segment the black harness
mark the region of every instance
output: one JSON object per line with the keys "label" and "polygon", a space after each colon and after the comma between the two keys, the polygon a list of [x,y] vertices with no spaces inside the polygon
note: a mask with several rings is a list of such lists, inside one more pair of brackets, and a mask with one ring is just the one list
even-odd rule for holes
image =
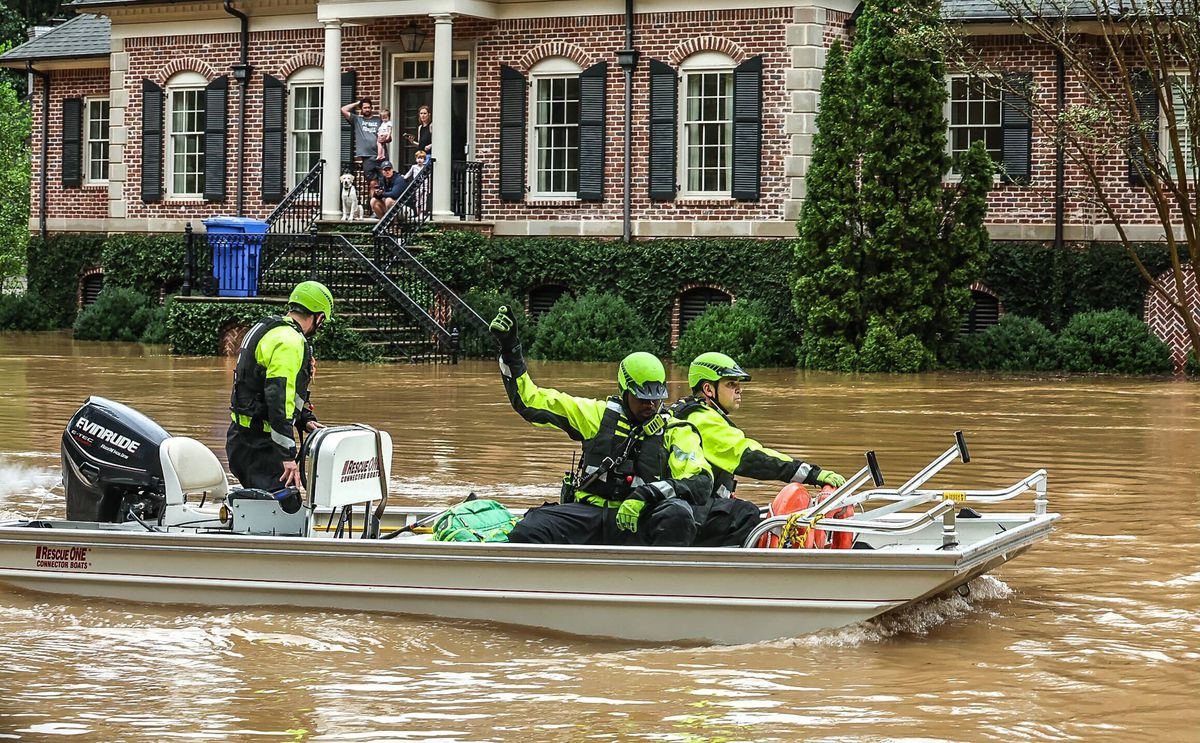
{"label": "black harness", "polygon": [[[640,485],[664,479],[669,467],[668,456],[663,437],[667,425],[648,426],[631,424],[619,398],[614,396],[606,400],[606,409],[596,435],[583,443],[583,453],[580,465],[580,472],[576,479],[580,491],[614,501],[621,501],[628,497],[630,491]],[[646,427],[657,428],[656,433],[647,433]]]}
{"label": "black harness", "polygon": [[[270,316],[262,320],[248,331],[242,343],[234,373],[234,380],[230,404],[231,411],[240,415],[250,416],[254,430],[261,431],[263,423],[270,423],[265,395],[266,369],[259,364],[256,358],[256,350],[259,343],[268,332],[283,325],[294,326],[288,319],[278,316]],[[305,352],[295,385],[296,397],[292,424],[297,420],[308,398],[312,374],[312,346],[305,337]]]}

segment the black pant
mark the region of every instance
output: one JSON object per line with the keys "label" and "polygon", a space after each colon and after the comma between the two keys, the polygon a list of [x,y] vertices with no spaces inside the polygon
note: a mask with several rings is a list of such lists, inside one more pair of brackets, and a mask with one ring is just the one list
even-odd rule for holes
{"label": "black pant", "polygon": [[244,488],[254,488],[274,492],[284,487],[282,479],[285,456],[281,454],[268,433],[245,428],[232,421],[226,437],[226,451],[230,470]]}
{"label": "black pant", "polygon": [[758,506],[751,502],[734,498],[715,497],[711,502],[707,516],[699,528],[693,546],[702,547],[740,547],[760,520],[760,511]]}
{"label": "black pant", "polygon": [[683,500],[671,498],[643,509],[636,532],[619,530],[616,523],[617,508],[603,508],[580,502],[564,504],[548,504],[529,510],[509,534],[509,542],[549,544],[690,546],[696,534],[696,526],[691,505]]}

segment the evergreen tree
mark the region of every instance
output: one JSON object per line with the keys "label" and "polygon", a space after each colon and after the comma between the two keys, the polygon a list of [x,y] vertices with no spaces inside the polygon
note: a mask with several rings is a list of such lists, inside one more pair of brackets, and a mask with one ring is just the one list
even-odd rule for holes
{"label": "evergreen tree", "polygon": [[969,282],[977,276],[988,244],[983,221],[993,165],[981,145],[962,158],[959,188],[946,190],[942,180],[950,165],[946,149],[944,66],[934,43],[939,11],[937,0],[866,0],[847,64],[831,48],[821,104],[797,252],[796,305],[806,333],[800,356],[804,366],[865,370],[918,370],[929,366],[937,353],[952,339],[970,300]]}
{"label": "evergreen tree", "polygon": [[30,152],[28,144],[30,121],[28,105],[19,100],[15,87],[8,81],[0,78],[0,292],[9,280],[24,273],[25,253],[28,237],[28,226],[30,199]]}
{"label": "evergreen tree", "polygon": [[865,321],[860,310],[862,269],[859,245],[860,219],[858,212],[857,173],[859,133],[855,102],[858,96],[848,69],[840,40],[835,40],[828,51],[821,88],[820,108],[816,118],[817,131],[813,139],[812,161],[807,173],[807,189],[801,215],[796,251],[798,275],[795,285],[794,302],[804,334],[799,355],[800,365],[811,368],[835,367],[855,338],[865,331]]}

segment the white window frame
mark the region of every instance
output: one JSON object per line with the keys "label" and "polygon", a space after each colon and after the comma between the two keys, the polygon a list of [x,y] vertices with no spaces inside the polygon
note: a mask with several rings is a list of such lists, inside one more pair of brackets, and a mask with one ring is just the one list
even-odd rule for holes
{"label": "white window frame", "polygon": [[[321,128],[322,118],[321,107],[324,101],[323,70],[318,67],[304,67],[292,74],[287,80],[288,92],[287,117],[287,141],[285,171],[289,191],[296,186],[312,167],[301,169],[297,167],[297,157],[300,153],[299,140],[305,139],[308,145],[305,151],[309,153],[311,163],[320,159],[322,132]],[[300,129],[297,125],[296,116],[299,90],[311,91],[315,89],[322,99],[316,108],[317,115],[315,128]],[[313,110],[310,100],[309,110]],[[311,160],[313,153],[316,160]],[[315,151],[312,147],[315,140]]]}
{"label": "white window frame", "polygon": [[[994,82],[998,76],[994,75],[976,75],[965,73],[952,73],[945,76],[945,83],[947,95],[944,107],[944,114],[947,126],[946,145],[946,153],[951,161],[950,169],[944,180],[956,182],[961,180],[961,175],[956,168],[955,162],[954,133],[956,129],[994,128],[1000,131],[1001,148],[995,155],[989,150],[998,169],[992,180],[999,182],[1000,177],[999,170],[1003,161],[1003,101],[1002,92]],[[986,86],[984,90],[984,124],[970,124],[970,82],[974,79],[982,79]],[[953,118],[954,105],[953,88],[954,81],[967,80],[968,98],[963,100],[968,104],[968,122],[955,125]],[[995,103],[998,118],[994,124],[986,122],[988,102]],[[989,98],[986,94],[989,89],[997,92],[997,97]]]}
{"label": "white window frame", "polygon": [[[200,125],[197,129],[177,131],[175,125],[176,95],[197,94],[199,109],[191,109],[199,114],[197,120],[202,122],[205,112],[205,92],[208,82],[204,76],[195,72],[182,72],[169,79],[166,88],[166,127],[165,138],[167,143],[165,177],[166,195],[169,199],[192,200],[202,200],[204,192],[204,171],[205,167],[204,136],[204,126]],[[194,157],[198,165],[198,170],[186,171],[185,175],[194,175],[198,186],[196,190],[176,189],[176,150],[178,145],[177,138],[188,138],[180,141],[185,143],[190,140],[197,141],[197,151],[182,153],[184,157]]]}
{"label": "white window frame", "polygon": [[[530,71],[529,77],[530,81],[527,174],[529,186],[529,199],[577,200],[579,168],[579,99],[581,67],[570,59],[563,57],[549,57],[538,62]],[[576,97],[574,101],[575,111],[574,122],[567,121],[557,123],[540,121],[539,93],[543,83],[553,84],[553,81],[567,81],[575,79]],[[564,151],[567,162],[562,168],[543,167],[543,157],[557,150]],[[549,172],[561,173],[565,181],[562,189],[542,188],[541,177]],[[555,132],[562,132],[569,140],[571,130],[575,131],[573,149],[569,142],[564,146],[548,142]],[[574,150],[574,168],[570,168],[570,152]],[[574,172],[574,188],[571,187],[571,176]],[[569,98],[563,98],[565,102],[569,103]]]}
{"label": "white window frame", "polygon": [[[1171,71],[1173,103],[1185,159],[1185,166],[1189,171],[1187,175],[1193,186],[1200,167],[1200,157],[1197,152],[1198,138],[1197,133],[1189,130],[1186,112],[1183,108],[1183,92],[1190,85],[1189,74],[1186,70]],[[1165,111],[1160,110],[1158,139],[1160,153],[1164,159],[1167,171],[1174,180],[1179,178],[1169,138],[1169,125]],[[1195,97],[1200,91],[1193,89],[1189,93]]]}
{"label": "white window frame", "polygon": [[[733,76],[736,65],[733,59],[719,52],[709,51],[691,55],[680,64],[678,98],[679,143],[677,179],[680,186],[679,197],[697,199],[731,199],[733,179],[733,113],[734,101]],[[724,164],[726,188],[715,190],[692,189],[689,175],[692,170],[706,170],[698,165],[694,169],[689,158],[690,151],[713,147],[700,142],[693,143],[693,126],[710,126],[717,123],[724,123]],[[690,79],[695,76],[712,74],[727,75],[727,100],[725,116],[720,122],[699,120],[694,123],[689,120],[688,102]]]}
{"label": "white window frame", "polygon": [[[111,125],[111,106],[109,97],[84,98],[84,139],[83,148],[85,173],[84,182],[89,185],[107,185],[109,178],[109,152]],[[100,136],[92,136],[92,125],[95,119],[93,115],[93,106],[102,104],[106,107]],[[93,165],[100,166],[103,177],[93,177]],[[99,155],[94,157],[93,150],[98,150]]]}

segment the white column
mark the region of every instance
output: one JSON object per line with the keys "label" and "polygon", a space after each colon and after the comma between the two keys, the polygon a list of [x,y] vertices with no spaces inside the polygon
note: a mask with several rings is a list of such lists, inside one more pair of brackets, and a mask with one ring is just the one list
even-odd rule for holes
{"label": "white column", "polygon": [[340,20],[325,21],[324,58],[324,77],[322,123],[321,156],[325,161],[322,183],[322,218],[334,220],[340,218],[339,189],[339,179],[341,164],[341,31]]}
{"label": "white column", "polygon": [[451,190],[452,160],[452,76],[453,69],[452,38],[453,13],[430,14],[435,23],[434,54],[432,153],[436,161],[434,173],[433,208],[433,219],[439,221],[453,217],[450,200]]}

